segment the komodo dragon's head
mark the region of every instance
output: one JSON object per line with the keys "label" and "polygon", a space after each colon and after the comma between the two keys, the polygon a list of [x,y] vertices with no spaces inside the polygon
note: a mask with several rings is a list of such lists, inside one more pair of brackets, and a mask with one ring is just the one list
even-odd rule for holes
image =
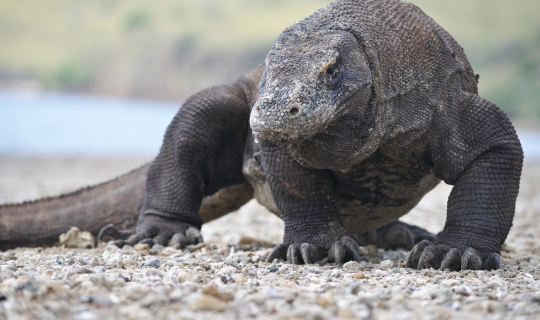
{"label": "komodo dragon's head", "polygon": [[357,39],[349,32],[334,30],[325,30],[315,33],[309,33],[293,28],[286,30],[280,35],[266,59],[266,69],[262,76],[259,88],[260,95],[251,112],[250,123],[253,132],[257,139],[274,143],[296,144],[311,138],[325,131],[331,123],[353,107],[358,113],[367,107],[371,95],[372,77],[365,55],[360,51]]}
{"label": "komodo dragon's head", "polygon": [[256,139],[275,144],[284,144],[293,158],[302,164],[311,168],[345,170],[365,159],[382,146],[387,152],[417,140],[430,128],[433,113],[447,105],[450,90],[462,90],[477,93],[476,77],[461,48],[455,40],[414,4],[397,0],[336,0],[307,18],[286,29],[277,39],[266,60],[266,69],[261,78],[258,99],[251,112],[250,124]]}

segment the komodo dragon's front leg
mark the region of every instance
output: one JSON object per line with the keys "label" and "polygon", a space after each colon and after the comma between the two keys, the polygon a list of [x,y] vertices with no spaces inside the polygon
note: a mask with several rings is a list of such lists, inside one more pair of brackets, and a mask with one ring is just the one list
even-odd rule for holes
{"label": "komodo dragon's front leg", "polygon": [[[248,120],[251,107],[257,95],[257,87],[264,65],[261,65],[232,84],[213,87],[202,91],[190,97],[183,105],[167,129],[160,152],[149,169],[146,186],[146,193],[136,229],[130,232],[119,232],[111,225],[102,231],[100,236],[110,236],[117,239],[114,243],[118,246],[131,245],[138,243],[169,245],[179,247],[203,241],[199,231],[203,223],[227,213],[226,210],[201,214],[200,208],[204,198],[230,188],[248,183],[242,173],[243,152],[248,131]],[[234,207],[229,212],[234,210],[253,197],[253,188],[235,188],[239,193],[234,200]]]}
{"label": "komodo dragon's front leg", "polygon": [[430,149],[436,175],[448,183],[454,185],[448,201],[448,209],[446,223],[444,229],[433,243],[426,239],[415,246],[409,256],[406,266],[415,268],[466,269],[498,269],[500,265],[500,250],[512,225],[522,166],[523,154],[519,140],[512,125],[504,113],[493,104],[471,93],[458,92],[450,100],[447,108],[443,108],[436,113]]}
{"label": "komodo dragon's front leg", "polygon": [[330,171],[307,169],[295,161],[288,153],[286,146],[275,145],[268,142],[262,142],[260,147],[263,165],[272,193],[285,224],[283,244],[277,245],[268,257],[268,261],[272,261],[277,258],[287,259],[288,263],[299,264],[303,263],[307,264],[314,263],[327,257],[339,264],[348,259],[360,260],[359,252],[359,246],[352,238],[348,237],[344,227],[339,219],[339,214],[332,197],[334,189],[334,181]]}

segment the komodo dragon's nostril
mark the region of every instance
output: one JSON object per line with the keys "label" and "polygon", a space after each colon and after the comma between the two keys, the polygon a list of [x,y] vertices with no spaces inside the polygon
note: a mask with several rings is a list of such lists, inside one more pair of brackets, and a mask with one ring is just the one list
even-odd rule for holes
{"label": "komodo dragon's nostril", "polygon": [[290,110],[290,112],[289,110],[290,115],[294,116],[298,114],[300,110],[298,106],[293,106]]}

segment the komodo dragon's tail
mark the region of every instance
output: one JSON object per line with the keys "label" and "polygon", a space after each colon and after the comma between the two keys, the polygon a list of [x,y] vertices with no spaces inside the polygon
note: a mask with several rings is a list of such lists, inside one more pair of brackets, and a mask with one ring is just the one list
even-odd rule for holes
{"label": "komodo dragon's tail", "polygon": [[150,163],[139,168],[110,181],[76,191],[68,194],[16,204],[0,205],[0,250],[24,246],[49,246],[58,242],[60,234],[75,226],[84,231],[89,231],[96,236],[104,226],[111,223],[122,228],[134,228],[144,199],[146,184],[146,176]]}

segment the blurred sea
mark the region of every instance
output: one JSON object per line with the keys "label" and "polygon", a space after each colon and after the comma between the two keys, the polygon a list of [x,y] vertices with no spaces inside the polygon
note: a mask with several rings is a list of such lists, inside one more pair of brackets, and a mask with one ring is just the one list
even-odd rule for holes
{"label": "blurred sea", "polygon": [[[133,156],[153,157],[158,153],[165,130],[179,108],[180,104],[154,101],[133,100],[69,94],[19,92],[15,91],[0,91],[0,155],[74,157],[129,157]],[[540,160],[540,130],[522,130],[518,129],[518,134],[524,148],[526,160]]]}

